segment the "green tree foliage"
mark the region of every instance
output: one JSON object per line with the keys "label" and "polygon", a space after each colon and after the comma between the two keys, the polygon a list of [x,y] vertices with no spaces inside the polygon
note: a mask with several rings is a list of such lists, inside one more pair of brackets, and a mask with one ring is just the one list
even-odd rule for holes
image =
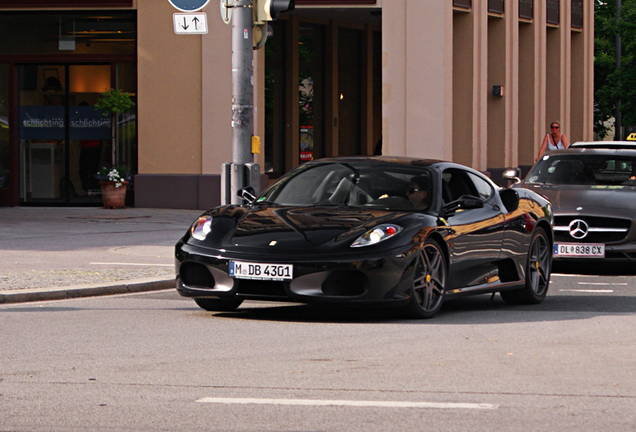
{"label": "green tree foliage", "polygon": [[120,114],[132,108],[135,104],[132,100],[129,93],[118,90],[112,89],[112,88],[100,94],[97,103],[95,103],[95,107],[102,109],[104,116],[109,116],[112,114]]}
{"label": "green tree foliage", "polygon": [[[594,48],[595,122],[595,131],[603,137],[607,135],[608,130],[602,123],[614,117],[617,101],[621,101],[622,124],[627,125],[636,125],[636,0],[622,0],[622,4],[619,21],[616,20],[616,0],[595,0],[595,44]],[[619,33],[621,37],[622,49],[621,64],[620,68],[616,69],[616,37]]]}

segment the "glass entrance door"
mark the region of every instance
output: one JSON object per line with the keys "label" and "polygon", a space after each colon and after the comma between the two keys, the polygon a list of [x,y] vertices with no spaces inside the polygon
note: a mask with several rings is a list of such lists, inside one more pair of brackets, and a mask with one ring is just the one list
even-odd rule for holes
{"label": "glass entrance door", "polygon": [[39,65],[30,64],[18,66],[19,90],[19,155],[20,183],[19,198],[21,203],[55,204],[60,203],[101,203],[101,193],[97,182],[94,177],[104,159],[109,160],[111,129],[110,119],[103,116],[94,106],[100,93],[110,88],[110,65]]}

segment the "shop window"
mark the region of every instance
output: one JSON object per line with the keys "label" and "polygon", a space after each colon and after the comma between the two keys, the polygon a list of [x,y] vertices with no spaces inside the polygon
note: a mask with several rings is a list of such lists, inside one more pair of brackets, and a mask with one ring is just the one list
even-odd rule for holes
{"label": "shop window", "polygon": [[[136,117],[134,108],[114,117],[106,116],[95,106],[101,95],[113,85],[136,96],[135,63],[125,64],[102,63],[98,64],[25,64],[17,66],[18,84],[18,110],[19,196],[20,204],[55,204],[66,203],[91,205],[101,203],[101,188],[95,176],[101,167],[124,166],[131,175],[136,173]],[[112,133],[114,129],[116,139],[113,148]],[[110,75],[116,71],[115,79]]]}
{"label": "shop window", "polygon": [[[116,141],[117,150],[116,154],[117,159],[116,166],[126,166],[133,175],[137,172],[137,129],[136,106],[131,109],[117,116]],[[136,104],[137,98],[136,64],[132,63],[118,63],[116,66],[116,88],[130,94],[132,99]],[[129,186],[134,191],[134,183]]]}

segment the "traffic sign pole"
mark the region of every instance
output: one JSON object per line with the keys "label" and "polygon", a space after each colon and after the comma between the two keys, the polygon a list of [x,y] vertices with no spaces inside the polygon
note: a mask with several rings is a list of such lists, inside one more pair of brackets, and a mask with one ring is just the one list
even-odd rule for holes
{"label": "traffic sign pole", "polygon": [[241,204],[243,200],[237,196],[238,190],[250,184],[246,184],[245,164],[253,162],[253,157],[251,151],[251,139],[253,132],[253,37],[252,33],[253,17],[253,0],[234,0],[232,4],[233,9],[232,18],[232,155],[232,164],[230,184],[230,195],[228,203]]}

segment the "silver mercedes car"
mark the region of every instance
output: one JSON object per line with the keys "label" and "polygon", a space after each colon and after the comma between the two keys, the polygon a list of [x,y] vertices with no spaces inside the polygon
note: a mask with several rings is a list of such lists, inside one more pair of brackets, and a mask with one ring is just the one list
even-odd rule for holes
{"label": "silver mercedes car", "polygon": [[[624,261],[636,261],[636,145],[628,142],[582,142],[573,144],[569,149],[550,152],[542,157],[531,169],[525,179],[512,186],[533,190],[551,201],[554,214],[554,260],[602,259]],[[504,178],[515,179],[515,172],[510,170],[504,174]]]}

